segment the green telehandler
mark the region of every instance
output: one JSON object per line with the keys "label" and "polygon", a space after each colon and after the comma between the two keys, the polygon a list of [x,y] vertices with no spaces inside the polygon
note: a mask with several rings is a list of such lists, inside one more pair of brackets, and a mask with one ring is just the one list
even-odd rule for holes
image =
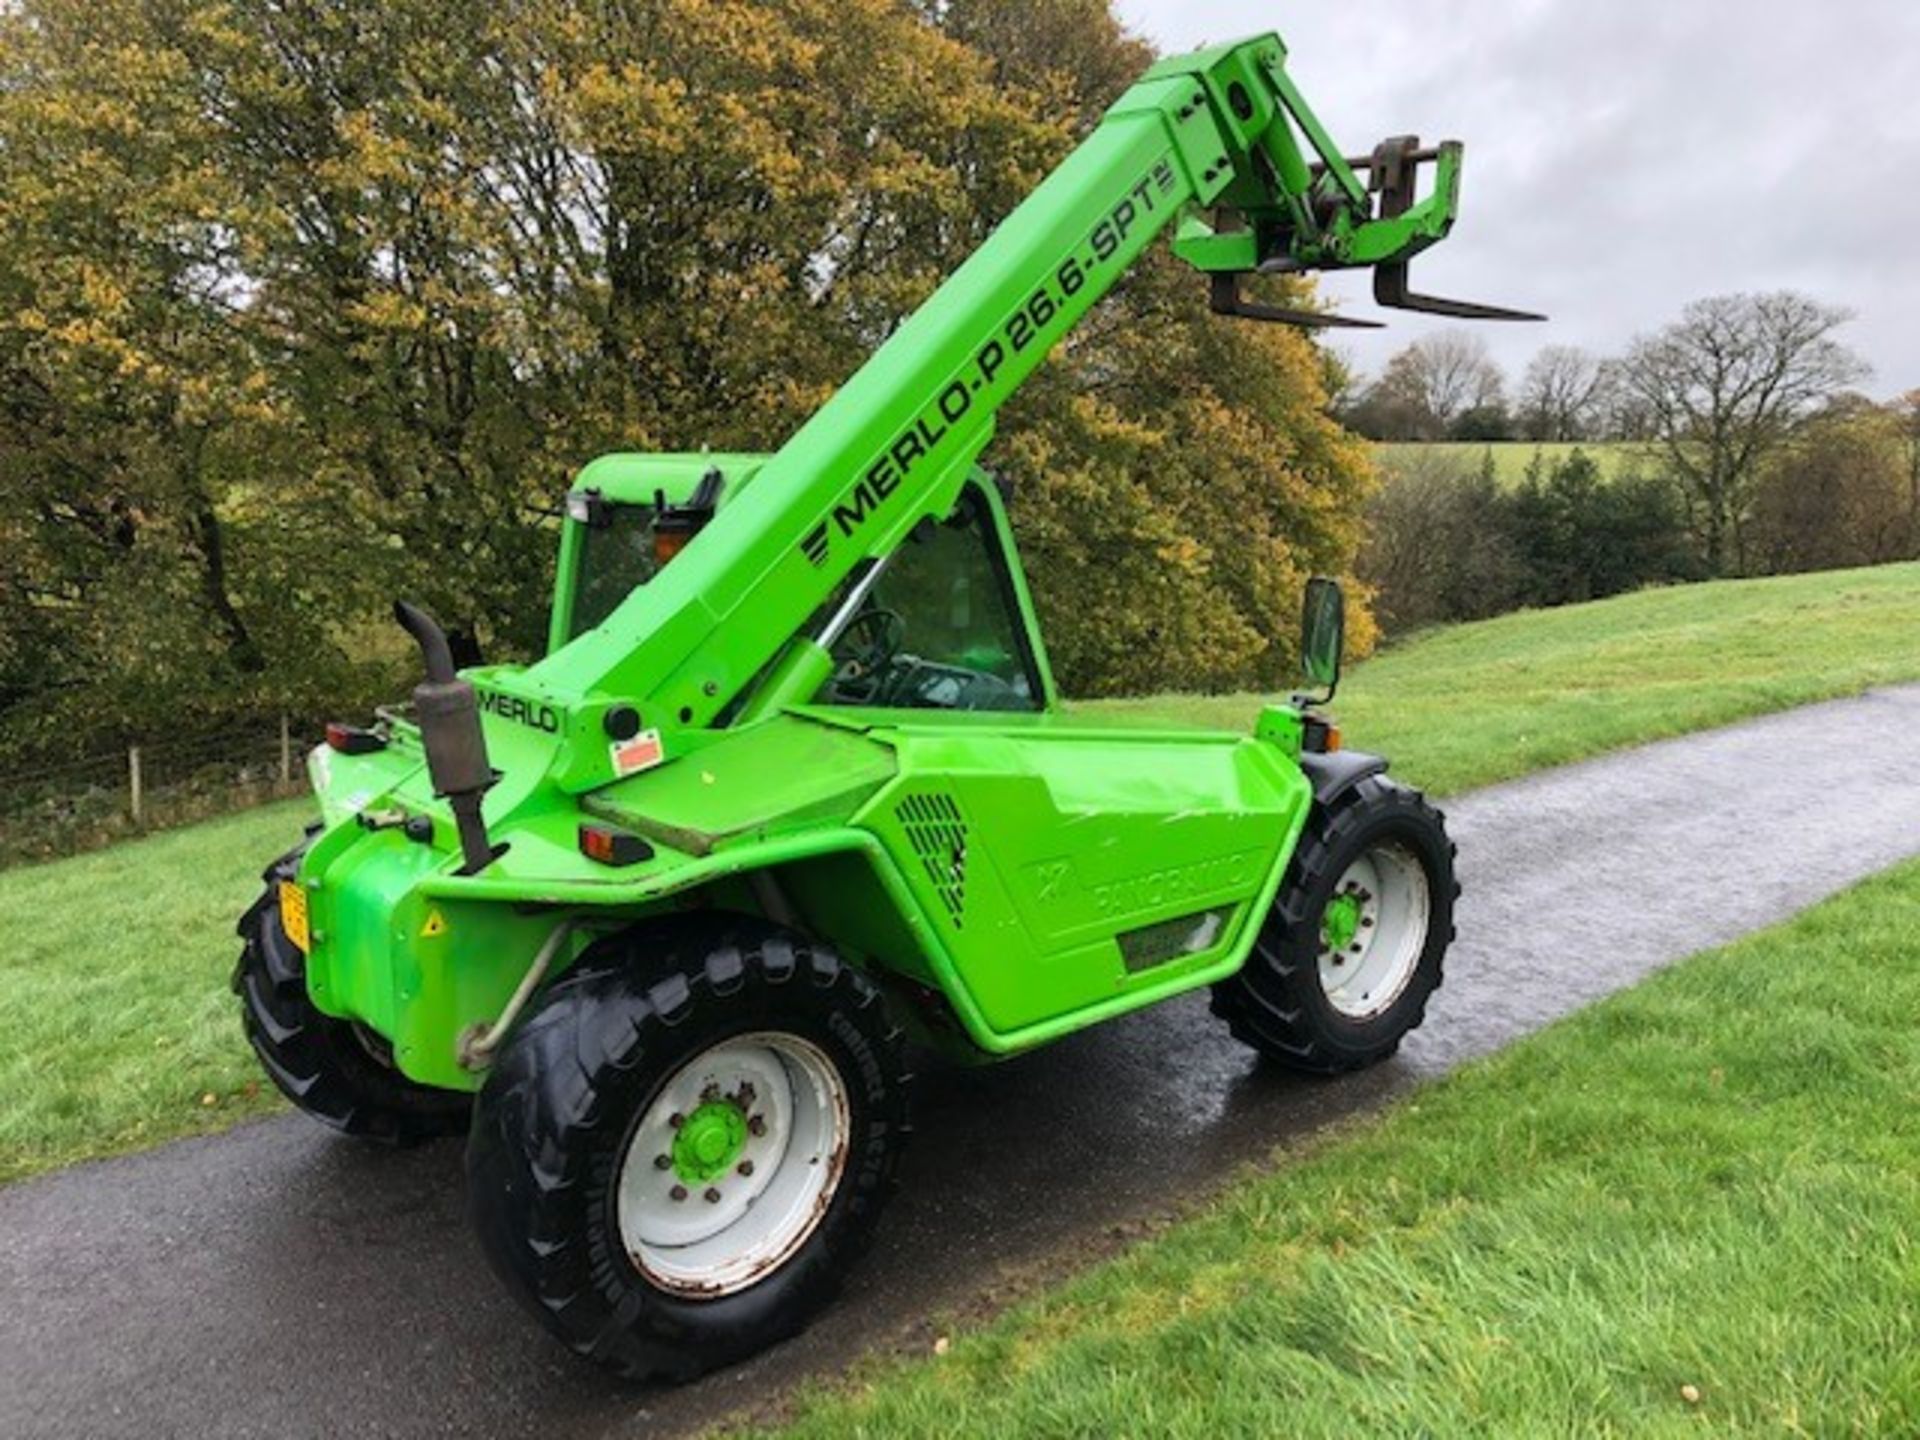
{"label": "green telehandler", "polygon": [[1462,147],[1394,138],[1362,160],[1343,158],[1296,90],[1273,35],[1159,62],[1116,102],[1086,140],[775,454],[614,454],[587,464],[566,499],[547,654],[532,665],[456,667],[447,635],[417,606],[395,607],[425,660],[411,705],[329,730],[308,763],[323,819],[267,871],[234,977],[248,1036],[270,1078],[297,1106],[342,1131],[397,1144],[465,1130],[472,1213],[487,1257],[529,1310],[573,1350],[631,1376],[680,1380],[791,1335],[822,1305],[871,1233],[908,1129],[907,1043],[972,1060],[999,1058],[1203,985],[1232,1034],[1282,1065],[1329,1074],[1380,1061],[1422,1017],[1453,931],[1454,855],[1438,812],[1370,755],[1343,749],[1323,710],[1339,678],[1343,600],[1331,580],[1308,585],[1304,645],[1311,694],[1265,707],[1251,735],[1113,726],[1061,709],[998,484],[978,463],[1000,406],[1160,231],[1209,280],[1218,313],[1295,324],[1362,323],[1249,299],[1245,276],[1370,266],[1381,304],[1469,318],[1534,318],[1410,291],[1407,260],[1446,235],[1455,215]]}

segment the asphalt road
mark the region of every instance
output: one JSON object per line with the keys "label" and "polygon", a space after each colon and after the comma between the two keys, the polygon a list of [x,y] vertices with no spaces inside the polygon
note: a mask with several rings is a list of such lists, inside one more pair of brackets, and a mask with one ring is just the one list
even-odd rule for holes
{"label": "asphalt road", "polygon": [[1920,849],[1920,686],[1785,714],[1548,773],[1460,798],[1448,807],[1467,888],[1447,981],[1424,1026],[1389,1065],[1337,1082],[1302,1082],[1257,1067],[1190,997],[996,1068],[923,1075],[916,1141],[877,1243],[838,1305],[803,1337],[739,1368],[678,1391],[621,1386],[565,1355],[505,1299],[466,1231],[457,1144],[397,1155],[366,1151],[292,1115],[0,1190],[0,1436],[438,1435],[661,1436],[699,1427],[742,1406],[762,1406],[799,1378],[836,1371],[873,1345],[925,1345],[943,1315],[969,1310],[1114,1243],[1114,1235],[1192,1199],[1195,1176],[1219,1176],[1537,1027],[1686,954],[1761,926]]}

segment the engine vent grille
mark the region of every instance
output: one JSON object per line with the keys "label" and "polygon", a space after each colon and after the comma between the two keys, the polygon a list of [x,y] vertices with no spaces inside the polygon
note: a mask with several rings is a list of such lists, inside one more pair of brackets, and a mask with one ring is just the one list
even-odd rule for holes
{"label": "engine vent grille", "polygon": [[913,849],[942,902],[955,929],[962,927],[965,906],[967,826],[956,801],[951,796],[937,793],[919,793],[903,797],[895,812]]}

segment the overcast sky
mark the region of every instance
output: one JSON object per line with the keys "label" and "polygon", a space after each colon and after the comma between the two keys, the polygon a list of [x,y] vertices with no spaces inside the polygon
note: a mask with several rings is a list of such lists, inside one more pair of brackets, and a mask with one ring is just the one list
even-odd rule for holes
{"label": "overcast sky", "polygon": [[[1118,0],[1131,25],[1169,52],[1278,29],[1295,79],[1347,154],[1365,153],[1391,133],[1466,141],[1461,217],[1450,239],[1412,266],[1416,289],[1548,312],[1548,325],[1475,324],[1514,377],[1540,343],[1576,343],[1604,353],[1674,317],[1689,298],[1727,291],[1794,288],[1858,314],[1839,334],[1875,367],[1868,391],[1884,396],[1920,386],[1920,0],[1417,0]],[[1368,373],[1420,331],[1444,323],[1373,308],[1364,278],[1338,275],[1322,283],[1348,313],[1389,320],[1390,329],[1335,340]]]}

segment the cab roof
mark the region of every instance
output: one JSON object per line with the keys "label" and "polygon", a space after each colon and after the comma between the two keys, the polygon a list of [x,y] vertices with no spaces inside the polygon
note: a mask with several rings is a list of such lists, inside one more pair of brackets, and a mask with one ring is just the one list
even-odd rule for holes
{"label": "cab roof", "polygon": [[724,506],[751,482],[770,456],[759,453],[721,452],[674,453],[617,452],[600,456],[581,469],[572,487],[575,494],[595,489],[608,501],[617,504],[652,504],[657,491],[663,491],[670,502],[685,502],[708,470],[718,467],[725,481],[720,502]]}

